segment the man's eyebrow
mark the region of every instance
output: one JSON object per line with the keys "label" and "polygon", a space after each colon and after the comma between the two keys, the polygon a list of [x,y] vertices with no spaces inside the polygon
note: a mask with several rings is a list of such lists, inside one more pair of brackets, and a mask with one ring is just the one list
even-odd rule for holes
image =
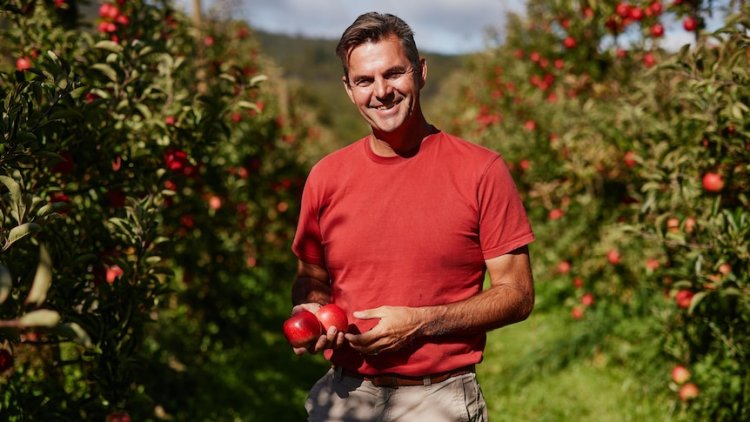
{"label": "man's eyebrow", "polygon": [[408,70],[408,66],[398,65],[387,69],[385,73],[405,72]]}
{"label": "man's eyebrow", "polygon": [[[395,73],[400,72],[405,72],[409,70],[408,66],[401,65],[397,65],[389,68],[384,71],[383,74]],[[358,79],[367,78],[371,78],[372,76],[368,74],[353,74],[351,79],[355,79],[360,78]]]}

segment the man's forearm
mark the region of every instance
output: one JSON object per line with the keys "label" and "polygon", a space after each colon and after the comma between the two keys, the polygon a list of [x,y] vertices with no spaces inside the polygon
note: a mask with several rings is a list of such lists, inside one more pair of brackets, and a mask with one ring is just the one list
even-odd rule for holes
{"label": "man's forearm", "polygon": [[331,289],[329,284],[315,278],[307,276],[298,276],[295,280],[292,287],[292,305],[298,305],[304,303],[320,303],[321,305],[329,303],[331,299]]}
{"label": "man's forearm", "polygon": [[502,284],[493,287],[479,294],[465,300],[449,304],[419,308],[420,317],[426,322],[420,331],[423,336],[437,336],[449,334],[471,334],[479,332],[484,332],[521,321],[527,318],[533,309],[534,301],[534,292],[516,285]]}

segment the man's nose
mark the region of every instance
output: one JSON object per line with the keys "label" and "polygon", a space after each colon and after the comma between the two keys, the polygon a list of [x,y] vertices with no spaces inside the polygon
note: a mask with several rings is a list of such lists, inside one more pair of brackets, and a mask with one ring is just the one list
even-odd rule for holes
{"label": "man's nose", "polygon": [[379,78],[374,81],[374,95],[378,98],[385,98],[389,96],[392,92],[392,88],[386,79]]}

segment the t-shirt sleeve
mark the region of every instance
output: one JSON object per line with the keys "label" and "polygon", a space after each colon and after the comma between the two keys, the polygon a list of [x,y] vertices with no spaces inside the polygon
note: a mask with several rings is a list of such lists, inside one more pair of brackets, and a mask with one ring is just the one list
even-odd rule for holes
{"label": "t-shirt sleeve", "polygon": [[303,190],[299,220],[292,246],[293,253],[301,260],[308,263],[318,265],[324,265],[324,253],[320,226],[321,190],[319,184],[320,178],[316,176],[318,175],[314,166],[308,177]]}
{"label": "t-shirt sleeve", "polygon": [[521,199],[511,175],[503,159],[499,156],[489,164],[483,175],[478,187],[479,229],[480,243],[484,259],[491,259],[505,254],[530,243],[534,240],[534,235]]}

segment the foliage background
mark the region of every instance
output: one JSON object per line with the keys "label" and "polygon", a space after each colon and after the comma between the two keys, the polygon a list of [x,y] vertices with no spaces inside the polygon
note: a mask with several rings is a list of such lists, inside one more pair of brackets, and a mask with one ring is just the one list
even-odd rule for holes
{"label": "foliage background", "polygon": [[[308,167],[324,153],[366,132],[339,86],[339,67],[331,42],[296,39],[285,49],[278,37],[257,33],[243,23],[215,16],[198,27],[167,2],[117,1],[102,9],[74,1],[1,0],[0,93],[2,100],[0,175],[0,416],[3,420],[115,420],[126,414],[135,420],[300,420],[305,393],[327,366],[320,357],[294,357],[279,330],[289,311],[289,287],[295,267],[289,248],[300,192]],[[748,118],[748,11],[732,1],[726,26],[713,35],[701,30],[701,18],[711,12],[712,2],[529,1],[526,16],[511,16],[507,39],[499,46],[469,57],[428,56],[431,68],[426,100],[428,117],[443,128],[501,152],[511,166],[539,239],[531,246],[538,293],[535,314],[526,322],[492,333],[480,374],[494,420],[614,419],[745,420],[750,412],[748,272],[750,137]],[[677,52],[664,51],[653,28],[666,19],[697,19],[696,45]],[[722,176],[722,189],[707,189],[702,180],[708,172]],[[670,377],[676,366],[688,369],[688,381]],[[687,384],[696,388],[696,397],[685,397]],[[570,390],[600,398],[569,397]]]}

